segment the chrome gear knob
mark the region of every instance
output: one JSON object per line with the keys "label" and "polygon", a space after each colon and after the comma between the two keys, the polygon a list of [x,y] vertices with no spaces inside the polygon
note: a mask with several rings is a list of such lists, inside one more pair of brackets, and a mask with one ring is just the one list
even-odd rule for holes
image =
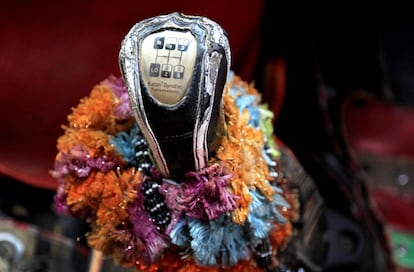
{"label": "chrome gear knob", "polygon": [[131,106],[136,120],[150,147],[154,162],[164,177],[182,177],[186,171],[200,170],[205,167],[209,158],[215,151],[219,143],[224,130],[224,121],[222,99],[222,95],[231,61],[231,55],[228,39],[225,32],[218,24],[207,18],[198,16],[187,16],[180,13],[173,13],[147,19],[135,24],[123,40],[119,56],[119,61],[121,72],[128,90]]}

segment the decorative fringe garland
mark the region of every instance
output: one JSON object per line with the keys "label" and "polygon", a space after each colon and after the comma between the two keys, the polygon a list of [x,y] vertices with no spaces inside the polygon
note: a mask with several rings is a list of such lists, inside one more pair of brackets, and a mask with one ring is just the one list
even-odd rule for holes
{"label": "decorative fringe garland", "polygon": [[55,205],[58,213],[71,215],[90,222],[91,232],[86,235],[90,246],[113,258],[122,266],[134,266],[142,271],[262,271],[277,265],[277,254],[285,247],[291,236],[291,220],[298,216],[298,201],[283,184],[278,174],[278,160],[279,152],[273,136],[272,114],[261,102],[260,96],[256,89],[231,73],[223,96],[226,124],[226,134],[219,148],[207,167],[198,171],[189,171],[182,182],[163,178],[153,164],[148,146],[133,118],[126,89],[122,79],[111,76],[94,87],[90,95],[82,100],[68,117],[68,125],[63,127],[64,133],[57,141],[58,154],[51,174],[60,182],[55,197]]}

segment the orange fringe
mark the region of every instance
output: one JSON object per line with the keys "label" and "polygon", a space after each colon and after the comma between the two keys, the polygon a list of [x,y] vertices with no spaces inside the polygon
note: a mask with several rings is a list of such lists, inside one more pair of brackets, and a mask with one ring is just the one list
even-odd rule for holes
{"label": "orange fringe", "polygon": [[88,236],[88,241],[90,245],[98,250],[103,250],[107,236],[112,231],[119,225],[123,223],[128,217],[128,212],[127,208],[130,203],[134,202],[137,196],[136,186],[141,182],[141,173],[132,168],[125,171],[116,173],[112,171],[105,174],[101,172],[93,172],[84,180],[71,182],[68,179],[66,184],[67,198],[67,203],[73,213],[82,212],[86,207],[96,218],[92,219],[95,223],[92,227],[92,231]]}
{"label": "orange fringe", "polygon": [[114,148],[110,144],[110,138],[105,132],[97,130],[87,129],[76,129],[67,128],[64,135],[58,138],[57,145],[58,150],[62,153],[66,153],[70,150],[75,146],[81,146],[83,149],[88,151],[91,157],[102,155],[115,155]]}
{"label": "orange fringe", "polygon": [[97,130],[101,130],[112,135],[120,131],[125,130],[132,125],[133,118],[127,122],[118,120],[114,114],[115,110],[120,105],[120,100],[116,97],[108,86],[103,82],[93,88],[89,96],[82,99],[79,104],[68,117],[69,126],[73,128],[89,128]]}
{"label": "orange fringe", "polygon": [[[223,137],[221,145],[217,151],[216,156],[218,159],[228,163],[234,175],[231,181],[232,190],[235,195],[239,196],[238,208],[232,214],[233,221],[237,223],[241,224],[246,220],[248,213],[248,207],[252,200],[248,189],[259,189],[270,201],[274,192],[268,181],[271,179],[267,165],[262,155],[261,147],[263,146],[265,137],[261,131],[248,125],[249,115],[247,111],[240,114],[239,110],[235,103],[234,99],[228,95],[231,85],[227,84],[223,98],[227,128],[227,137]],[[260,97],[256,89],[236,77],[233,84],[238,84],[247,89],[250,94]]]}

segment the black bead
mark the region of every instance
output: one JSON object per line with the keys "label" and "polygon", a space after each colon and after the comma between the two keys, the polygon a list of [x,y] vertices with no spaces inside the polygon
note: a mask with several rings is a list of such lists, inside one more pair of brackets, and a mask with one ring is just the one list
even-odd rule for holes
{"label": "black bead", "polygon": [[169,224],[171,220],[171,216],[169,211],[164,201],[164,196],[158,191],[160,184],[156,181],[151,179],[147,179],[142,186],[141,191],[145,198],[144,201],[144,208],[149,214],[151,218],[153,223],[157,226],[157,229],[163,231],[168,224]]}
{"label": "black bead", "polygon": [[268,240],[266,239],[260,239],[254,249],[255,255],[255,259],[257,263],[259,266],[264,268],[269,266],[272,262],[272,253],[271,246]]}

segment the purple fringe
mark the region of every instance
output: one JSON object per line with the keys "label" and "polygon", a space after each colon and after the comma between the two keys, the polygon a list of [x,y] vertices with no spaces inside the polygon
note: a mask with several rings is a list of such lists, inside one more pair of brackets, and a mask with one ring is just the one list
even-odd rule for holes
{"label": "purple fringe", "polygon": [[162,184],[159,191],[164,195],[166,203],[169,209],[178,214],[184,214],[190,217],[202,220],[213,220],[228,212],[233,211],[236,207],[236,202],[237,196],[230,194],[226,188],[233,174],[228,174],[224,173],[223,169],[218,163],[198,172],[190,172],[186,174],[184,182],[180,184],[173,184],[167,181]]}
{"label": "purple fringe", "polygon": [[117,109],[116,108],[115,114],[119,117],[123,119],[126,119],[132,117],[132,111],[130,107],[129,98],[127,91],[127,89],[123,80],[122,77],[116,77],[112,75],[111,75],[103,82],[105,83],[109,86],[115,95],[119,98],[121,102]]}
{"label": "purple fringe", "polygon": [[90,157],[87,151],[83,150],[81,146],[75,146],[67,153],[62,153],[60,159],[55,161],[55,170],[51,172],[52,176],[58,179],[62,179],[71,174],[72,174],[78,178],[84,178],[88,177],[92,169],[95,169],[104,173],[114,169],[119,163],[113,161],[107,156],[103,156],[95,158]]}
{"label": "purple fringe", "polygon": [[[149,215],[145,210],[144,205],[144,196],[140,193],[136,202],[133,203],[129,208],[130,221],[132,225],[132,232],[137,239],[142,241],[145,245],[145,249],[141,252],[140,256],[143,261],[149,263],[154,263],[163,250],[169,246],[168,242],[169,238],[167,236],[163,235],[156,230],[156,226],[153,224]],[[137,192],[140,192],[139,188]]]}

